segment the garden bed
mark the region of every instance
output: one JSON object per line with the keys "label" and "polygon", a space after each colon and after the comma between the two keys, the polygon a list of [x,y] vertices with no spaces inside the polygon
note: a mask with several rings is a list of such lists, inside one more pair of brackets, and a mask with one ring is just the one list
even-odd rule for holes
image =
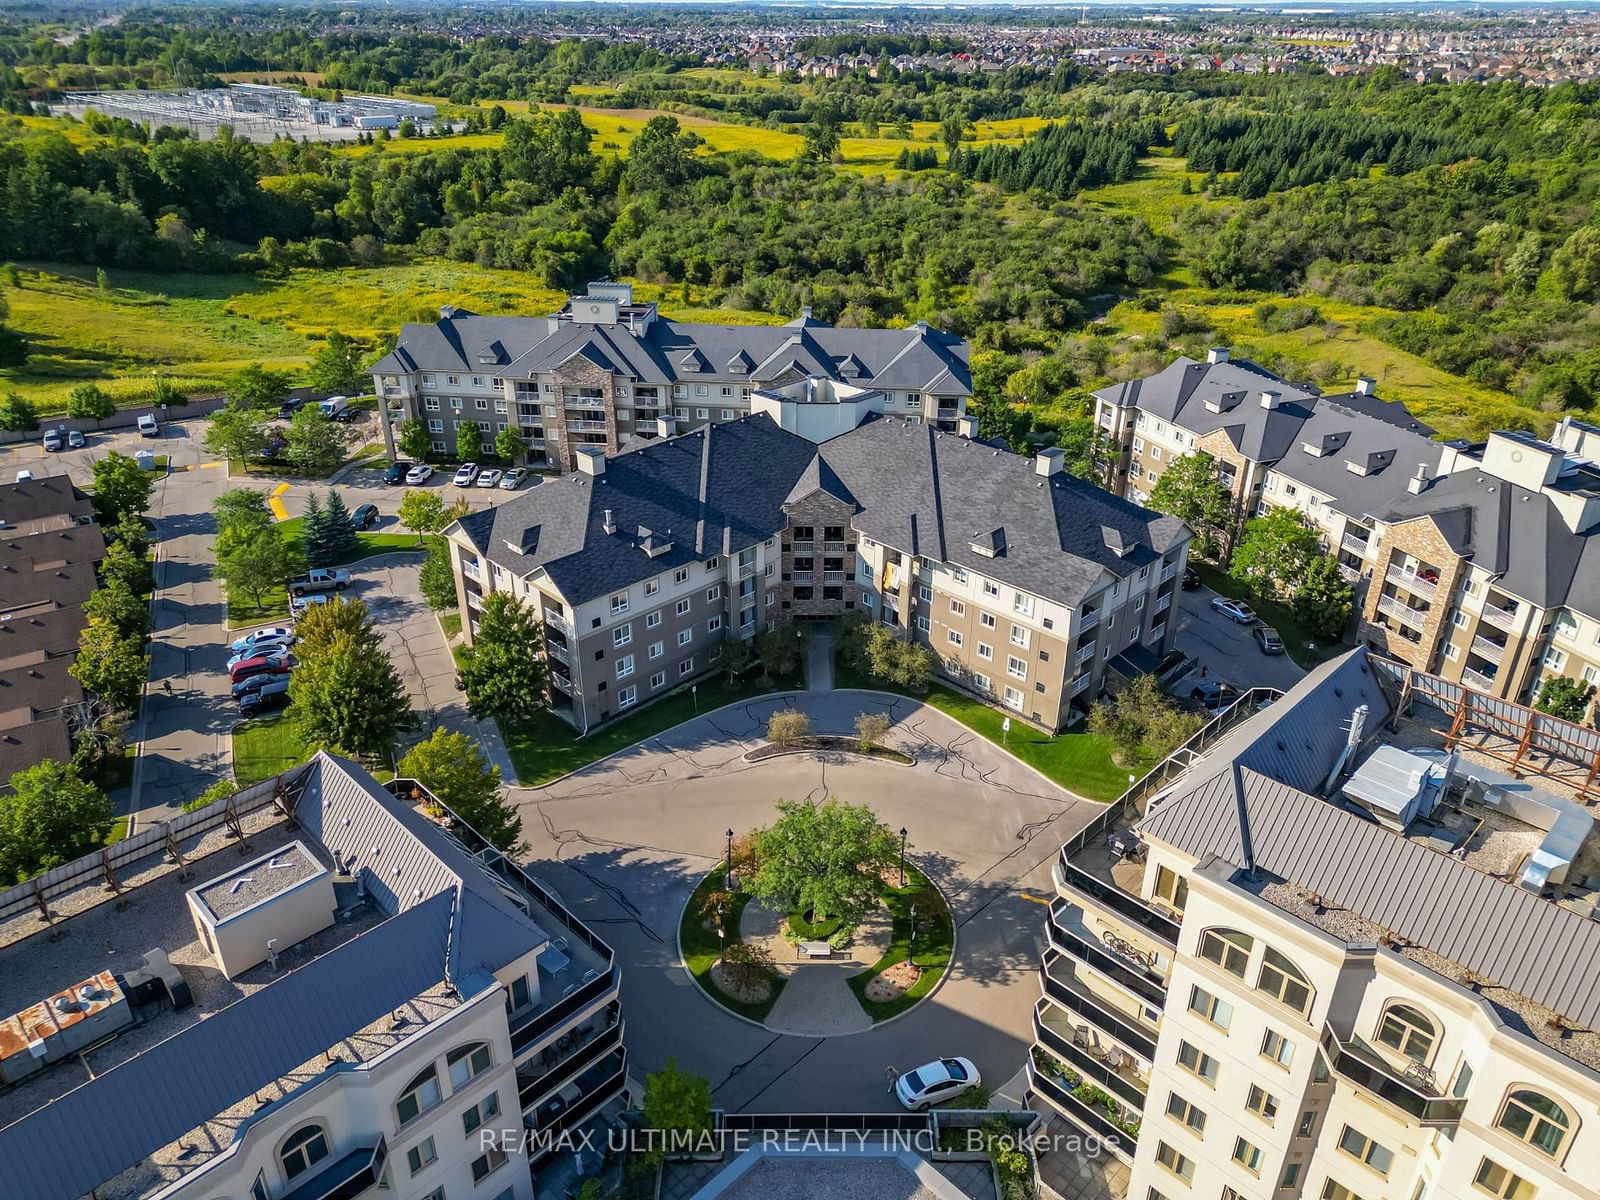
{"label": "garden bed", "polygon": [[[717,965],[724,944],[718,937],[715,923],[706,921],[702,914],[710,898],[725,888],[725,870],[720,867],[704,878],[690,895],[680,916],[679,943],[684,965],[698,986],[715,1002],[735,1013],[758,1022],[763,1021],[774,1005],[786,981],[775,972],[770,980],[770,989],[764,998],[756,999],[752,993],[732,994],[717,981],[726,974]],[[742,914],[751,897],[745,892],[731,893],[727,909],[722,918],[728,946],[738,941]]]}
{"label": "garden bed", "polygon": [[[908,864],[905,887],[885,885],[882,895],[894,921],[891,944],[875,965],[847,980],[863,1010],[875,1023],[903,1013],[931,993],[948,968],[953,953],[954,931],[952,914],[942,894],[923,873]],[[912,941],[911,907],[917,904],[915,945]],[[889,975],[887,986],[873,983],[883,975]],[[914,977],[901,965],[909,963],[915,968]],[[929,897],[938,898],[930,913]]]}
{"label": "garden bed", "polygon": [[783,745],[767,744],[744,754],[745,761],[756,762],[791,754],[826,752],[847,753],[903,765],[913,765],[914,761],[910,756],[891,748],[875,745],[863,750],[859,738],[843,735],[810,735],[794,739]]}

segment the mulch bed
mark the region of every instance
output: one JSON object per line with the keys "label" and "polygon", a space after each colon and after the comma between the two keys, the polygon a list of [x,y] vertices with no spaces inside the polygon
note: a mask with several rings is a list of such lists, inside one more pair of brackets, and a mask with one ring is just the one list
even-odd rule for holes
{"label": "mulch bed", "polygon": [[748,752],[744,756],[745,760],[753,762],[788,754],[816,752],[820,751],[848,753],[903,765],[912,765],[914,761],[910,756],[886,747],[874,746],[863,752],[858,738],[841,735],[810,735],[795,739],[786,745],[768,744]]}
{"label": "mulch bed", "polygon": [[914,986],[921,974],[920,968],[908,960],[904,960],[885,969],[866,983],[864,991],[866,1000],[876,1003],[882,1003],[894,1000]]}

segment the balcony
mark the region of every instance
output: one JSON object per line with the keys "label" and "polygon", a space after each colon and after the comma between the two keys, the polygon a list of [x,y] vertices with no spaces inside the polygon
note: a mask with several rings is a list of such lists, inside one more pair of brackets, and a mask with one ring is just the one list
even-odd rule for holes
{"label": "balcony", "polygon": [[1040,969],[1041,985],[1044,995],[1064,1009],[1083,1019],[1090,1027],[1114,1041],[1128,1052],[1145,1061],[1152,1061],[1155,1053],[1154,1034],[1137,1027],[1131,1019],[1113,1010],[1083,986],[1073,974],[1070,962],[1058,954],[1053,956],[1047,950],[1047,957]]}
{"label": "balcony", "polygon": [[387,1153],[386,1141],[380,1136],[374,1145],[360,1147],[344,1154],[282,1194],[279,1200],[353,1200],[379,1184],[383,1176]]}
{"label": "balcony", "polygon": [[1050,944],[1067,956],[1082,964],[1127,992],[1137,1002],[1154,1009],[1164,1008],[1166,996],[1165,981],[1152,969],[1158,957],[1112,935],[1100,938],[1084,924],[1082,912],[1064,898],[1058,898],[1051,906],[1051,920],[1048,930]]}
{"label": "balcony", "polygon": [[1117,1051],[1097,1055],[1077,1041],[1078,1034],[1075,1023],[1049,1000],[1041,1000],[1036,1006],[1034,1017],[1035,1039],[1048,1051],[1086,1079],[1117,1097],[1124,1105],[1136,1112],[1142,1110],[1146,1100],[1148,1082],[1128,1055]]}
{"label": "balcony", "polygon": [[847,580],[847,576],[845,572],[841,571],[825,571],[823,575],[823,583],[830,585],[843,585]]}
{"label": "balcony", "polygon": [[1081,663],[1085,662],[1093,658],[1097,647],[1095,642],[1091,642],[1078,649],[1076,656],[1076,662]]}
{"label": "balcony", "polygon": [[1100,622],[1102,614],[1100,609],[1085,606],[1080,612],[1079,629],[1086,631],[1093,628]]}
{"label": "balcony", "polygon": [[626,1051],[618,1046],[570,1082],[559,1092],[543,1103],[532,1113],[524,1117],[524,1125],[532,1130],[543,1133],[552,1133],[567,1129],[587,1118],[592,1111],[612,1095],[625,1076]]}
{"label": "balcony", "polygon": [[566,421],[566,426],[569,431],[593,433],[597,432],[604,433],[608,428],[608,423],[604,420],[580,419],[575,419]]}
{"label": "balcony", "polygon": [[564,1086],[623,1042],[624,1024],[619,1018],[619,1006],[615,1004],[593,1017],[588,1023],[562,1035],[557,1043],[545,1047],[538,1059],[531,1057],[517,1069],[517,1083],[521,1109],[526,1110]]}
{"label": "balcony", "polygon": [[480,579],[480,572],[478,564],[476,560],[463,557],[461,561],[463,574],[468,578],[475,580]]}
{"label": "balcony", "polygon": [[1508,630],[1514,629],[1518,619],[1518,611],[1513,608],[1504,608],[1486,601],[1483,608],[1483,617],[1491,623]]}
{"label": "balcony", "polygon": [[1170,606],[1172,597],[1170,592],[1160,594],[1157,598],[1153,611],[1158,614],[1167,610]]}
{"label": "balcony", "polygon": [[1360,571],[1356,568],[1342,561],[1338,561],[1338,571],[1340,576],[1345,582],[1354,584],[1360,580]]}
{"label": "balcony", "polygon": [[558,631],[564,635],[570,636],[572,632],[571,623],[565,618],[552,610],[546,610],[543,615],[543,622],[548,628]]}
{"label": "balcony", "polygon": [[1493,694],[1496,690],[1496,684],[1493,678],[1469,667],[1464,669],[1462,678],[1464,683],[1470,687]]}
{"label": "balcony", "polygon": [[1073,1093],[1062,1079],[1040,1070],[1030,1057],[1026,1067],[1030,1088],[1058,1109],[1073,1123],[1099,1138],[1114,1153],[1131,1162],[1136,1151],[1136,1135],[1112,1123],[1105,1108],[1088,1104]]}
{"label": "balcony", "polygon": [[1341,538],[1341,549],[1358,557],[1365,558],[1369,552],[1371,547],[1370,539],[1362,539],[1347,533]]}
{"label": "balcony", "polygon": [[1425,627],[1428,615],[1426,611],[1412,608],[1393,596],[1380,596],[1378,603],[1379,611],[1394,617],[1407,625],[1419,630]]}
{"label": "balcony", "polygon": [[1057,885],[1086,908],[1106,913],[1116,921],[1132,925],[1164,944],[1171,952],[1175,952],[1181,927],[1178,921],[1121,888],[1073,865],[1063,849],[1053,872]]}
{"label": "balcony", "polygon": [[798,584],[811,584],[814,579],[814,575],[812,571],[795,571],[791,573],[791,582]]}
{"label": "balcony", "polygon": [[823,542],[823,552],[826,554],[841,554],[845,552],[846,548],[845,542],[841,540],[832,540],[830,539]]}
{"label": "balcony", "polygon": [[1355,1036],[1342,1041],[1330,1026],[1325,1026],[1320,1041],[1324,1055],[1335,1073],[1367,1094],[1401,1111],[1414,1123],[1432,1127],[1453,1127],[1461,1121],[1466,1099],[1442,1095],[1430,1071],[1417,1064],[1402,1070],[1389,1064],[1382,1055]]}
{"label": "balcony", "polygon": [[1472,651],[1492,663],[1499,664],[1507,647],[1506,643],[1494,641],[1484,636],[1474,636],[1472,643]]}
{"label": "balcony", "polygon": [[1437,594],[1437,576],[1432,580],[1425,578],[1423,574],[1408,572],[1398,566],[1392,565],[1387,570],[1385,578],[1389,581],[1407,589],[1415,595],[1430,600]]}
{"label": "balcony", "polygon": [[576,695],[573,682],[570,677],[552,669],[549,678],[553,688],[570,696]]}
{"label": "balcony", "polygon": [[545,644],[547,655],[561,662],[570,662],[570,654],[568,648],[560,642],[547,638]]}
{"label": "balcony", "polygon": [[1089,687],[1092,680],[1092,675],[1086,672],[1080,675],[1073,680],[1070,693],[1073,697],[1085,691]]}
{"label": "balcony", "polygon": [[483,606],[483,602],[481,593],[474,589],[469,588],[465,590],[468,607],[474,610],[481,611]]}
{"label": "balcony", "polygon": [[1179,566],[1178,562],[1170,562],[1163,566],[1160,576],[1160,582],[1166,582],[1174,578],[1178,572]]}
{"label": "balcony", "polygon": [[804,555],[813,553],[815,542],[811,539],[799,539],[792,541],[789,545],[789,549],[791,553]]}
{"label": "balcony", "polygon": [[752,562],[739,564],[736,576],[740,579],[748,578],[754,575],[757,569],[757,565],[753,560]]}

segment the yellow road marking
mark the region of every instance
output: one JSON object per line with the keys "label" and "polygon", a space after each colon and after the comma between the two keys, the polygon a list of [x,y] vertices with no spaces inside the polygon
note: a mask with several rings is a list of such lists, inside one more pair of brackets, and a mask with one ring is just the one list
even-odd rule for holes
{"label": "yellow road marking", "polygon": [[1019,898],[1047,907],[1053,902],[1049,899],[1040,897],[1024,892],[1018,892]]}
{"label": "yellow road marking", "polygon": [[216,461],[200,464],[201,469],[217,468],[226,466],[225,461]]}
{"label": "yellow road marking", "polygon": [[291,485],[283,483],[273,489],[269,496],[269,506],[276,518],[281,521],[289,519],[289,515],[281,498],[289,489]]}

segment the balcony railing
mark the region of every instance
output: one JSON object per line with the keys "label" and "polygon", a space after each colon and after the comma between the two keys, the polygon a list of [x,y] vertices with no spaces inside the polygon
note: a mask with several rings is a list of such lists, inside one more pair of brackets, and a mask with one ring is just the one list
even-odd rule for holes
{"label": "balcony railing", "polygon": [[1364,558],[1370,549],[1370,541],[1358,538],[1346,533],[1341,540],[1341,548],[1348,552]]}
{"label": "balcony railing", "polygon": [[1485,692],[1492,693],[1496,691],[1496,684],[1494,679],[1471,668],[1463,668],[1463,682],[1469,686]]}
{"label": "balcony railing", "polygon": [[[1051,944],[1068,956],[1082,963],[1128,991],[1139,1001],[1157,1010],[1165,1006],[1166,990],[1163,984],[1128,961],[1075,930],[1062,917],[1062,909],[1070,907],[1065,900],[1057,900],[1052,906],[1052,920],[1047,931]],[[1129,948],[1137,954],[1136,948]]]}
{"label": "balcony railing", "polygon": [[1486,620],[1498,626],[1509,630],[1514,628],[1517,621],[1518,614],[1515,610],[1502,608],[1486,602],[1483,608],[1483,615]]}
{"label": "balcony railing", "polygon": [[552,671],[550,675],[551,685],[557,690],[565,693],[570,696],[575,694],[574,684],[570,677],[565,676],[557,672]]}
{"label": "balcony railing", "polygon": [[1142,1110],[1147,1092],[1136,1083],[1097,1059],[1084,1048],[1074,1043],[1069,1035],[1052,1026],[1042,1011],[1049,1008],[1049,1001],[1041,1001],[1035,1012],[1034,1025],[1036,1039],[1054,1055],[1064,1060],[1071,1068],[1107,1091],[1115,1094],[1120,1101],[1136,1111]]}
{"label": "balcony railing", "polygon": [[560,1135],[571,1131],[594,1116],[596,1112],[619,1093],[626,1084],[626,1062],[624,1053],[617,1051],[621,1063],[616,1071],[593,1087],[582,1099],[545,1123],[532,1126],[543,1136],[533,1140],[529,1156],[531,1161],[538,1161],[553,1152],[571,1153],[570,1146],[564,1146]]}
{"label": "balcony railing", "polygon": [[1181,928],[1180,923],[1135,896],[1074,866],[1063,849],[1058,860],[1057,873],[1061,883],[1067,890],[1091,906],[1108,911],[1116,918],[1132,924],[1163,942],[1175,951]]}
{"label": "balcony railing", "polygon": [[467,577],[475,580],[480,579],[480,572],[478,564],[474,560],[463,558],[462,563],[463,574]]}
{"label": "balcony railing", "polygon": [[1084,673],[1073,680],[1070,694],[1074,696],[1078,695],[1089,687],[1093,676],[1089,673]]}
{"label": "balcony railing", "polygon": [[[544,1097],[566,1084],[621,1043],[623,1034],[623,1022],[617,1021],[557,1062],[536,1074],[525,1075],[519,1070],[518,1077],[519,1100],[523,1110],[533,1107]],[[532,1067],[534,1063],[531,1058],[526,1066]]]}
{"label": "balcony railing", "polygon": [[1499,664],[1507,647],[1504,643],[1499,643],[1481,635],[1473,637],[1472,650],[1491,662]]}
{"label": "balcony railing", "polygon": [[567,430],[578,432],[606,432],[608,427],[607,421],[601,420],[575,419],[566,421]]}
{"label": "balcony railing", "polygon": [[1386,579],[1409,590],[1414,594],[1431,600],[1437,594],[1437,583],[1425,579],[1414,573],[1408,572],[1397,566],[1390,566],[1386,573]]}
{"label": "balcony railing", "polygon": [[841,540],[830,540],[824,540],[823,547],[824,553],[831,554],[840,554],[844,552],[847,544]]}
{"label": "balcony railing", "polygon": [[1093,628],[1101,621],[1102,611],[1097,608],[1085,608],[1080,611],[1080,619],[1079,626],[1081,630],[1087,630]]}
{"label": "balcony railing", "polygon": [[791,582],[799,584],[812,584],[814,576],[812,571],[795,571],[791,573]]}
{"label": "balcony railing", "polygon": [[1171,605],[1171,593],[1165,593],[1158,596],[1154,608],[1154,613],[1159,613],[1164,611]]}
{"label": "balcony railing", "polygon": [[1027,1066],[1030,1087],[1058,1108],[1071,1120],[1097,1136],[1119,1155],[1131,1161],[1136,1149],[1136,1137],[1111,1122],[1104,1109],[1091,1107],[1077,1097],[1059,1080],[1039,1070],[1030,1059]]}
{"label": "balcony railing", "polygon": [[1076,655],[1076,662],[1081,663],[1093,658],[1096,650],[1096,643],[1091,643],[1080,648]]}
{"label": "balcony railing", "polygon": [[792,553],[801,554],[809,554],[813,553],[814,547],[814,541],[811,539],[798,539],[791,542],[789,547]]}
{"label": "balcony railing", "polygon": [[1378,607],[1381,612],[1395,617],[1405,624],[1420,629],[1426,625],[1427,613],[1410,607],[1394,597],[1383,596],[1379,598]]}
{"label": "balcony railing", "polygon": [[568,648],[555,640],[547,638],[545,642],[546,651],[552,657],[563,662],[570,662],[570,656]]}
{"label": "balcony railing", "polygon": [[1052,975],[1049,970],[1050,961],[1040,967],[1041,984],[1045,995],[1062,1007],[1084,1018],[1091,1026],[1115,1040],[1136,1056],[1146,1061],[1154,1059],[1155,1045],[1152,1036],[1140,1030],[1123,1017],[1077,988]]}
{"label": "balcony railing", "polygon": [[1160,577],[1160,582],[1165,582],[1170,580],[1176,576],[1180,565],[1176,562],[1171,562],[1163,566]]}
{"label": "balcony railing", "polygon": [[380,1136],[375,1145],[362,1147],[349,1151],[284,1193],[279,1200],[353,1200],[378,1185],[383,1176],[387,1153],[386,1141]]}
{"label": "balcony railing", "polygon": [[520,1053],[537,1042],[546,1034],[557,1028],[617,986],[618,973],[614,964],[547,1009],[536,1013],[531,1018],[512,1028],[511,1039],[514,1054]]}
{"label": "balcony railing", "polygon": [[1322,1050],[1334,1072],[1366,1093],[1400,1110],[1417,1123],[1426,1126],[1452,1126],[1460,1122],[1466,1103],[1466,1099],[1439,1095],[1436,1088],[1423,1079],[1408,1077],[1388,1064],[1379,1054],[1356,1039],[1342,1042],[1331,1027],[1325,1025],[1321,1039]]}
{"label": "balcony railing", "polygon": [[1337,568],[1341,578],[1346,582],[1351,583],[1359,582],[1360,576],[1360,571],[1340,560]]}

